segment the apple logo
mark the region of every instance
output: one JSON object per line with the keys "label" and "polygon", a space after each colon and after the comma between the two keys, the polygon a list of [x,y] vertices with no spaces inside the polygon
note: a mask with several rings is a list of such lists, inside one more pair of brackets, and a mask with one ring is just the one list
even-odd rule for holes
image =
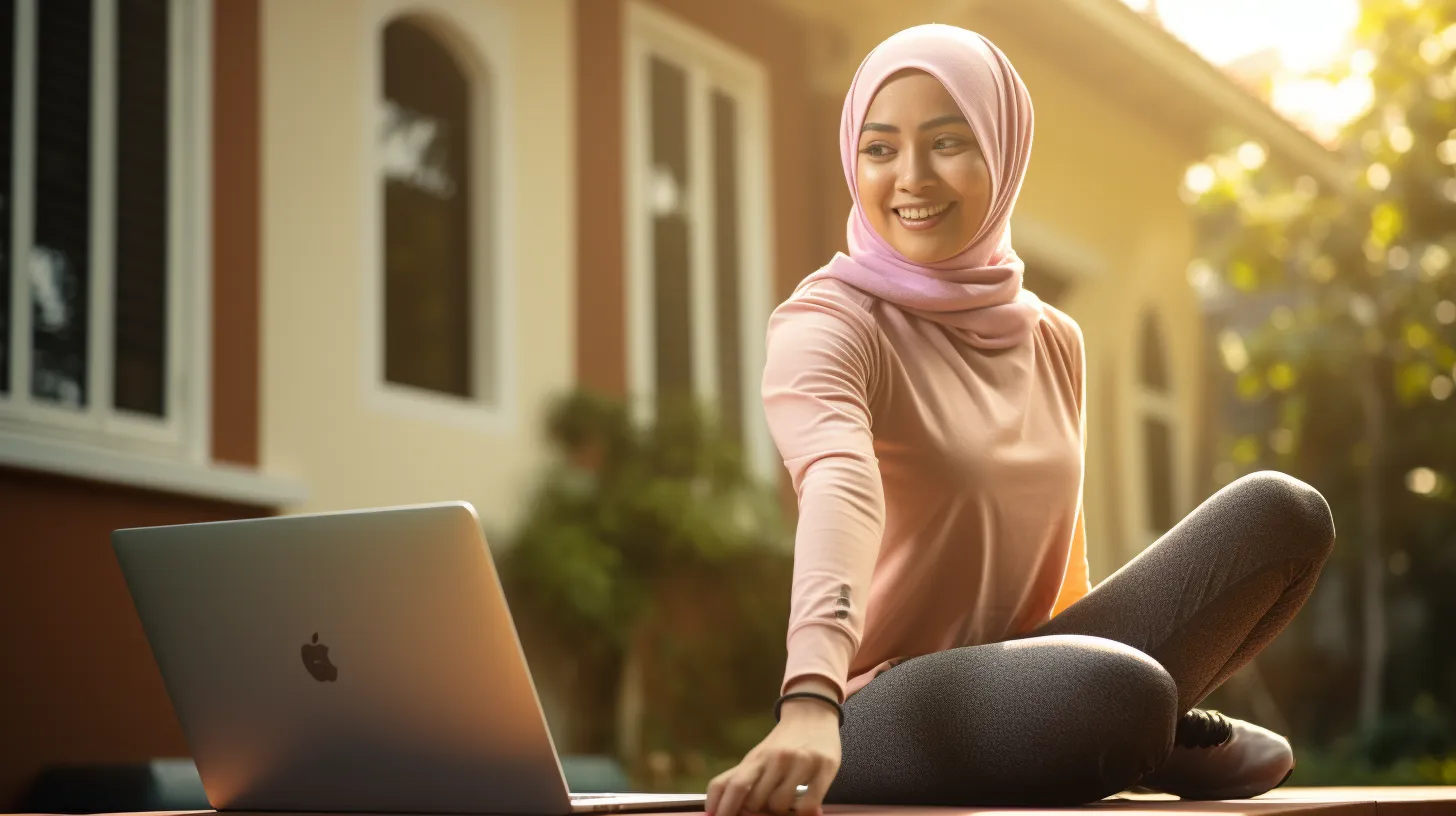
{"label": "apple logo", "polygon": [[318,643],[318,635],[316,631],[312,638],[312,642],[304,644],[301,648],[302,659],[308,672],[319,682],[334,682],[337,678],[337,669],[330,661],[328,654],[328,646]]}

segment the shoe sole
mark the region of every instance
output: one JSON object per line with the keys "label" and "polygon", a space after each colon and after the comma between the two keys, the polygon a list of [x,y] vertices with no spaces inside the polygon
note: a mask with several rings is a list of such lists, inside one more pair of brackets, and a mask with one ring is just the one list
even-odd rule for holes
{"label": "shoe sole", "polygon": [[1295,766],[1291,766],[1290,770],[1286,773],[1282,779],[1274,787],[1275,790],[1285,784],[1292,775]]}
{"label": "shoe sole", "polygon": [[[1236,793],[1228,791],[1222,791],[1201,796],[1192,796],[1177,794],[1180,799],[1187,801],[1220,801],[1243,800],[1251,799],[1280,787],[1285,784],[1292,775],[1294,769],[1292,766],[1280,781],[1270,789],[1255,794],[1245,793]],[[1150,792],[1163,792],[1153,790]]]}

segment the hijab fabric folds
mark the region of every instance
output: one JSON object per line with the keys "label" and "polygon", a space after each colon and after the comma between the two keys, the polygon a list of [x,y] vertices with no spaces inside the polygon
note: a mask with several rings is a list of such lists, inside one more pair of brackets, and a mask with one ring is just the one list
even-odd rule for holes
{"label": "hijab fabric folds", "polygon": [[[824,278],[838,279],[914,315],[935,322],[970,345],[985,349],[1008,348],[1022,343],[1042,316],[1041,302],[1022,286],[1023,264],[1011,245],[1010,218],[1025,176],[1033,139],[1033,109],[1028,91],[1006,56],[983,35],[950,25],[930,24],[904,29],[877,46],[860,65],[848,91],[841,116],[840,145],[843,168],[853,201],[847,224],[848,255],[840,253],[800,285]],[[890,76],[904,69],[919,69],[938,79],[954,99],[972,129],[989,167],[992,190],[989,213],[977,234],[959,255],[927,266],[906,259],[873,230],[863,211],[856,182],[859,134],[874,95]]]}

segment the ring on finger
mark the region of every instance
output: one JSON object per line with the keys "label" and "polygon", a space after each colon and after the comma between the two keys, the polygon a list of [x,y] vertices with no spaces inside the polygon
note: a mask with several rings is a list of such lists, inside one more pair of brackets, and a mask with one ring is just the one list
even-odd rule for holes
{"label": "ring on finger", "polygon": [[788,809],[788,813],[796,813],[799,803],[807,791],[808,785],[797,785],[792,799]]}

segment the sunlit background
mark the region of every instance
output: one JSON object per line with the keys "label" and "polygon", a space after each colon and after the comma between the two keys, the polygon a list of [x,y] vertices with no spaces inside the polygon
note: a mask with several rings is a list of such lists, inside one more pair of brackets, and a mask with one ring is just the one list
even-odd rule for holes
{"label": "sunlit background", "polygon": [[[1456,0],[510,0],[0,0],[0,371],[0,648],[0,810],[202,808],[186,745],[108,545],[113,528],[462,499],[475,504],[501,571],[552,734],[575,788],[698,789],[766,734],[782,670],[794,500],[764,423],[757,388],[768,312],[843,244],[847,204],[835,134],[843,93],[864,52],[898,29],[932,20],[983,31],[1011,57],[1036,100],[1036,147],[1012,230],[1031,290],[1078,319],[1087,342],[1087,529],[1093,581],[1107,577],[1224,484],[1255,469],[1278,468],[1316,485],[1332,503],[1340,540],[1312,599],[1281,638],[1205,703],[1290,735],[1299,785],[1456,784],[1456,298]],[[138,800],[105,779],[170,779],[175,798]]]}
{"label": "sunlit background", "polygon": [[1263,95],[1273,107],[1329,143],[1337,142],[1340,129],[1366,110],[1373,101],[1373,87],[1367,76],[1374,65],[1372,54],[1358,45],[1353,36],[1359,22],[1360,0],[1232,0],[1223,4],[1195,0],[1124,0],[1129,7],[1142,12],[1212,63]]}

